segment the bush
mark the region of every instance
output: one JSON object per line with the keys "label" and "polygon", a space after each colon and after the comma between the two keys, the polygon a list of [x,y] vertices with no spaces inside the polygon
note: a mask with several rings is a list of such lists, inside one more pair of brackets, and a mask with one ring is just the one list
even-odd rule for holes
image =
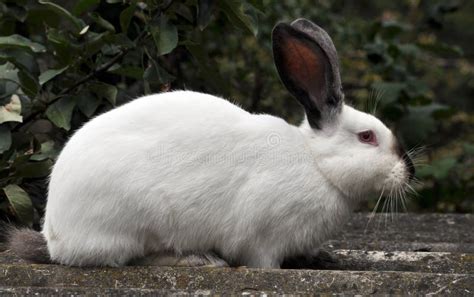
{"label": "bush", "polygon": [[[415,0],[391,4],[387,1],[361,1],[357,4],[349,4],[339,1],[321,1],[316,5],[311,1],[247,1],[225,0],[150,1],[91,0],[46,2],[16,0],[0,2],[0,188],[0,211],[4,218],[28,225],[39,222],[45,203],[45,184],[55,157],[68,137],[88,119],[144,94],[184,88],[207,92],[232,98],[250,111],[277,114],[296,124],[301,118],[299,106],[288,95],[278,80],[272,61],[270,46],[270,31],[278,20],[288,21],[303,16],[317,22],[330,32],[340,52],[343,79],[348,101],[360,107],[377,102],[377,113],[403,137],[403,141],[409,148],[430,143],[428,166],[421,168],[417,176],[426,183],[417,187],[422,196],[413,207],[433,209],[470,211],[473,203],[465,198],[473,191],[472,157],[473,153],[473,139],[464,138],[473,119],[467,97],[474,88],[471,70],[458,70],[472,67],[469,61],[462,58],[462,50],[454,45],[442,42],[438,30],[445,22],[446,16],[458,8],[453,5],[436,5]],[[447,100],[454,92],[459,98],[454,102]],[[410,15],[399,13],[409,9]]]}

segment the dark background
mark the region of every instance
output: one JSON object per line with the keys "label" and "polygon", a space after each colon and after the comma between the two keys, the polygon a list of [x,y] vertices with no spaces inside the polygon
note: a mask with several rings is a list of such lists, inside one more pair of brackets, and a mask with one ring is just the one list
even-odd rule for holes
{"label": "dark background", "polygon": [[[353,1],[238,1],[232,0],[210,1],[145,1],[93,0],[44,2],[16,0],[0,2],[0,189],[0,213],[3,219],[29,225],[39,222],[44,208],[47,176],[56,156],[69,136],[89,118],[142,95],[176,89],[191,89],[230,98],[252,112],[269,113],[280,116],[296,124],[302,119],[302,110],[280,83],[272,61],[270,34],[274,24],[282,20],[288,22],[300,17],[308,18],[326,29],[333,38],[341,60],[341,73],[347,102],[369,112],[377,105],[377,113],[401,138],[405,146],[417,152],[417,182],[413,186],[419,195],[412,195],[407,208],[411,211],[472,212],[474,208],[473,193],[474,117],[473,113],[474,1],[371,0]],[[376,200],[372,199],[360,209],[371,210]]]}

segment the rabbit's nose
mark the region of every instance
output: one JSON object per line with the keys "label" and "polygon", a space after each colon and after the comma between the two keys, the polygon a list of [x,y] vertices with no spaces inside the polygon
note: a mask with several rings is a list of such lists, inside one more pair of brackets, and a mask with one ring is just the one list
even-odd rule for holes
{"label": "rabbit's nose", "polygon": [[409,181],[413,180],[415,173],[415,168],[413,163],[410,157],[402,147],[397,139],[395,139],[394,148],[396,154],[403,160],[409,175]]}

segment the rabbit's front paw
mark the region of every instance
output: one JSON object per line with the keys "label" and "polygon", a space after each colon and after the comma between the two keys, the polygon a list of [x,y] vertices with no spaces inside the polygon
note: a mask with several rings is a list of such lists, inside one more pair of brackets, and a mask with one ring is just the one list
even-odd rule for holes
{"label": "rabbit's front paw", "polygon": [[147,266],[163,266],[186,267],[227,267],[229,266],[227,262],[212,253],[195,253],[178,254],[171,252],[158,252],[139,259],[134,260],[130,265]]}

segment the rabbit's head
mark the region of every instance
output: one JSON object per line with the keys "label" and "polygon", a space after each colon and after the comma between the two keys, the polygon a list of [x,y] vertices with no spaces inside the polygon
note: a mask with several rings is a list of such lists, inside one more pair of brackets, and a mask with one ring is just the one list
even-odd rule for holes
{"label": "rabbit's head", "polygon": [[304,108],[306,116],[300,128],[307,139],[315,161],[322,175],[346,196],[356,200],[364,198],[367,194],[376,192],[399,193],[405,190],[414,174],[414,166],[407,154],[402,149],[393,133],[380,120],[369,114],[357,110],[345,104],[339,71],[337,52],[329,35],[317,25],[305,19],[298,19],[290,25],[281,23],[275,27],[272,34],[274,59],[280,78],[289,91],[301,104]]}

